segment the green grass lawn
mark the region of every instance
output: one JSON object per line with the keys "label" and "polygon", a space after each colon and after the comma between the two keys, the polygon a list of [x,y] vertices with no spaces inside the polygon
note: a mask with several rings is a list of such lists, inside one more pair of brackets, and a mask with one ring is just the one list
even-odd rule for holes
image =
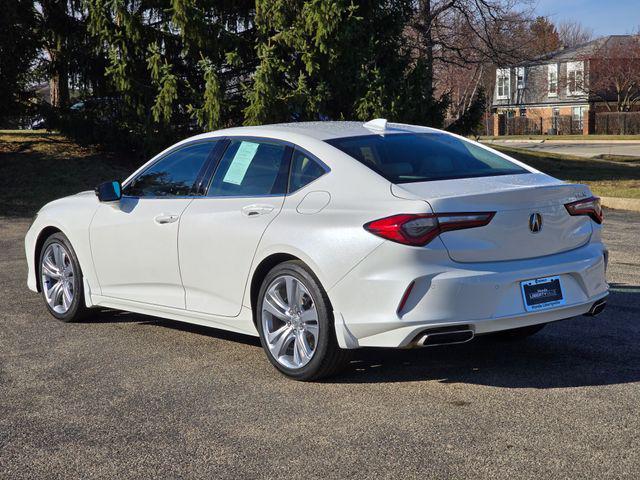
{"label": "green grass lawn", "polygon": [[[93,188],[100,182],[116,179],[123,180],[146,159],[131,155],[106,153],[90,147],[82,147],[59,134],[40,131],[0,131],[0,216],[32,216],[45,203],[57,198]],[[564,180],[589,184],[595,193],[602,196],[640,198],[640,162],[635,159],[624,161],[611,161],[607,159],[591,159],[524,150],[501,146],[492,146],[544,172]]]}
{"label": "green grass lawn", "polygon": [[82,147],[59,134],[42,131],[16,131],[0,131],[0,216],[32,216],[47,202],[57,198],[93,188],[100,182],[116,179],[122,180],[144,161],[131,155],[106,154],[94,148]]}
{"label": "green grass lawn", "polygon": [[633,140],[640,141],[640,135],[559,135],[511,135],[507,136],[484,136],[476,137],[480,140],[551,140],[549,141],[557,140],[573,140],[598,141],[609,140],[613,141],[618,140]]}
{"label": "green grass lawn", "polygon": [[545,152],[534,152],[527,150],[501,146],[491,145],[491,147],[503,152],[543,172],[566,181],[588,184],[594,193],[601,196],[629,198],[640,198],[640,160],[633,158],[628,158],[623,161],[612,161],[608,159],[597,159],[556,154]]}

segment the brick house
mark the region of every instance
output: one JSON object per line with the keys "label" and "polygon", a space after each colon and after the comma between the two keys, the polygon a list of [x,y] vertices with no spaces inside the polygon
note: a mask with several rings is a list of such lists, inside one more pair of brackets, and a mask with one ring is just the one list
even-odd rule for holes
{"label": "brick house", "polygon": [[496,70],[496,82],[492,104],[493,135],[530,134],[593,134],[595,121],[595,112],[606,108],[588,92],[588,74],[591,60],[596,53],[618,47],[634,38],[630,35],[611,35],[570,48],[564,48],[528,63]]}

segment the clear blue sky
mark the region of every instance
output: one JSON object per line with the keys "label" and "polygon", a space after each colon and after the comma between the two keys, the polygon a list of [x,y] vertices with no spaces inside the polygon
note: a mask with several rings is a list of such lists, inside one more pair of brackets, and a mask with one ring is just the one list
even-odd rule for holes
{"label": "clear blue sky", "polygon": [[578,21],[584,25],[593,29],[595,36],[601,36],[611,34],[620,34],[635,33],[640,26],[640,0],[537,0],[537,5],[534,13],[550,16],[556,24],[562,21]]}

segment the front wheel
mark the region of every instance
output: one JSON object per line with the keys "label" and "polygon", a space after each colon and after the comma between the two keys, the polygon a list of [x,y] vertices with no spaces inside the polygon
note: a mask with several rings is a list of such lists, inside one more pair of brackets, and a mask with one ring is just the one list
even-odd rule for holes
{"label": "front wheel", "polygon": [[303,263],[298,261],[289,261],[276,266],[271,270],[262,283],[257,302],[257,324],[262,345],[271,363],[281,372],[287,376],[300,381],[308,381],[321,379],[337,373],[348,361],[348,351],[339,348],[335,335],[331,307],[326,293],[319,282]]}
{"label": "front wheel", "polygon": [[75,252],[66,236],[61,233],[55,233],[48,237],[43,245],[39,260],[39,266],[40,284],[43,298],[50,313],[59,320],[66,322],[78,320],[84,316],[87,309],[84,303],[83,280],[82,272]]}

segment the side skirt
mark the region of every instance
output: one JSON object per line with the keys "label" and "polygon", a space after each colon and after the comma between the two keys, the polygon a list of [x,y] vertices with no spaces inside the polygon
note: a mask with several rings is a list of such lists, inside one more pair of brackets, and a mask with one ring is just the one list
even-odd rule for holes
{"label": "side skirt", "polygon": [[248,335],[257,337],[258,333],[253,323],[251,310],[243,306],[240,314],[236,317],[223,317],[180,309],[109,297],[98,295],[91,295],[91,302],[94,307],[103,307],[162,318],[214,328]]}

